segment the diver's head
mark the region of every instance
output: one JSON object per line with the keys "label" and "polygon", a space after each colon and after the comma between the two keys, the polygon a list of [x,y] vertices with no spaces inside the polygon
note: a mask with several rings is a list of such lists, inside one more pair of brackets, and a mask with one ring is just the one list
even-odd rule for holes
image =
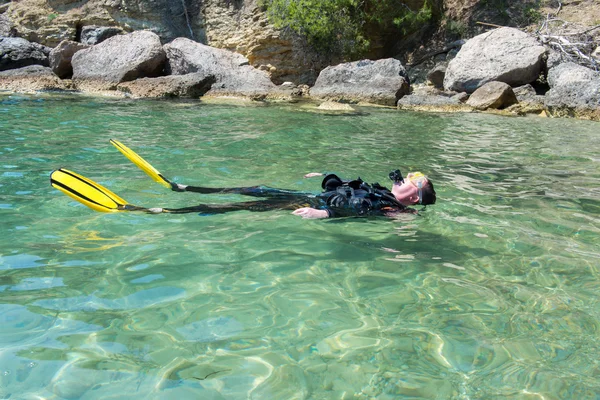
{"label": "diver's head", "polygon": [[434,204],[436,201],[436,194],[432,182],[426,176],[419,172],[409,173],[404,180],[399,170],[397,170],[390,173],[390,177],[394,182],[392,189],[392,192],[398,201],[402,204],[407,206],[419,204],[423,205]]}

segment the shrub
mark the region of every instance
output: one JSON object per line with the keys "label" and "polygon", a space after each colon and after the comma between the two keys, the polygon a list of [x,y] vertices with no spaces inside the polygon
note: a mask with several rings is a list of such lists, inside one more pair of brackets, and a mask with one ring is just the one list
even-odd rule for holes
{"label": "shrub", "polygon": [[268,17],[275,27],[282,29],[288,29],[304,37],[315,49],[341,55],[347,58],[355,58],[369,51],[370,42],[369,38],[374,32],[383,33],[393,30],[406,34],[417,29],[432,18],[432,8],[427,0],[420,10],[411,10],[405,3],[392,0],[262,0],[262,4],[266,8]]}

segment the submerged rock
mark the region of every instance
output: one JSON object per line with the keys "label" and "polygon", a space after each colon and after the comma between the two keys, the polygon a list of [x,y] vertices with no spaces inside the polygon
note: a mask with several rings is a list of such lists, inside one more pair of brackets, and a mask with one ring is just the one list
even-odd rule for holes
{"label": "submerged rock", "polygon": [[317,107],[319,110],[336,111],[355,111],[355,110],[352,106],[348,104],[335,102],[331,101],[326,101],[322,103]]}
{"label": "submerged rock", "polygon": [[472,111],[471,107],[465,105],[460,94],[449,96],[441,94],[412,94],[402,97],[398,102],[396,107],[400,110],[418,111],[439,112],[459,112]]}

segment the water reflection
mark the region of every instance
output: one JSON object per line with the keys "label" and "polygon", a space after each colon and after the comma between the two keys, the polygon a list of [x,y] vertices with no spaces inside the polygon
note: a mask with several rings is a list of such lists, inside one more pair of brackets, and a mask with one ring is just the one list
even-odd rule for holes
{"label": "water reflection", "polygon": [[[3,98],[0,147],[6,171],[23,175],[0,174],[2,229],[0,244],[0,342],[5,350],[1,355],[0,393],[3,397],[108,398],[126,395],[143,398],[538,398],[595,398],[598,392],[599,252],[597,247],[600,174],[593,154],[597,125],[576,121],[519,119],[477,115],[432,115],[373,110],[358,116],[312,114],[285,106],[239,107],[183,103],[115,101],[93,99]],[[301,178],[305,172],[326,170],[383,184],[390,169],[420,170],[432,177],[438,191],[438,204],[416,214],[392,219],[302,221],[286,212],[172,216],[118,213],[112,215],[92,213],[48,187],[47,175],[54,166],[68,166],[94,178],[135,204],[182,206],[198,203],[237,200],[174,193],[158,187],[107,144],[111,136],[132,144],[161,170],[183,182],[211,186],[254,184],[318,191],[320,182]]]}

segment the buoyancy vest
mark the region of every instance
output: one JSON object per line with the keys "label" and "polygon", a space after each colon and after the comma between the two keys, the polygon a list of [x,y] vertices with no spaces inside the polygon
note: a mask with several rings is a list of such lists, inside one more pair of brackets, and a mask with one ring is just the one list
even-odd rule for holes
{"label": "buoyancy vest", "polygon": [[317,196],[320,199],[325,203],[324,209],[328,210],[329,217],[376,215],[389,211],[403,211],[406,207],[398,202],[390,190],[376,183],[370,185],[359,178],[351,181],[344,181],[334,174],[329,174],[323,180],[322,184],[323,192]]}

